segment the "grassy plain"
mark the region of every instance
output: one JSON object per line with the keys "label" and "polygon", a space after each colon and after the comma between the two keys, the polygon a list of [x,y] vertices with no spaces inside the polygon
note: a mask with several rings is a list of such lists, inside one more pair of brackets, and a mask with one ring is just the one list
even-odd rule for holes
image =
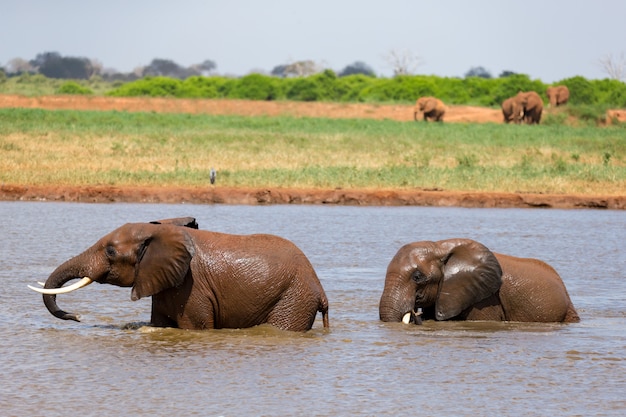
{"label": "grassy plain", "polygon": [[104,111],[53,111],[34,109],[0,109],[0,182],[8,184],[35,185],[149,185],[204,186],[208,184],[211,166],[218,171],[217,184],[228,186],[334,188],[414,188],[481,191],[601,194],[622,195],[626,192],[626,131],[625,127],[575,127],[560,125],[525,126],[494,124],[446,124],[403,122],[385,120],[226,116]]}

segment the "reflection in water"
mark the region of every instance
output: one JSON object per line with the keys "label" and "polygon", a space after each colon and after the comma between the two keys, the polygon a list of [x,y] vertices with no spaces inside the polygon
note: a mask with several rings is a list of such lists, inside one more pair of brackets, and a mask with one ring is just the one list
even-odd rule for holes
{"label": "reflection in water", "polygon": [[[4,382],[0,386],[0,404],[5,415],[172,415],[374,415],[407,413],[429,415],[621,415],[625,409],[626,319],[626,259],[621,243],[626,240],[626,213],[613,211],[505,210],[478,209],[275,206],[268,207],[114,204],[0,203],[1,224],[0,276],[5,284],[0,312],[0,348]],[[39,297],[25,286],[44,279],[54,268],[123,223],[189,215],[196,216],[201,227],[231,233],[275,233],[294,241],[307,255],[317,271],[330,301],[330,330],[322,330],[320,314],[312,331],[302,334],[281,331],[265,325],[250,329],[200,332],[149,328],[150,300],[130,301],[130,289],[96,285],[58,297],[60,307],[82,314],[82,323],[61,321],[48,314]],[[415,240],[439,240],[454,237],[471,237],[499,252],[544,259],[559,271],[581,316],[581,324],[558,324],[465,322],[426,322],[420,327],[378,321],[378,305],[387,264],[401,245]]]}

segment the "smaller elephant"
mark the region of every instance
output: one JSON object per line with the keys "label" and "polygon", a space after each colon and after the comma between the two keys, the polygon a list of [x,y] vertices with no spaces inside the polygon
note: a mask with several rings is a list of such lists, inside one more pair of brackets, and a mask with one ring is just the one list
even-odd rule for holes
{"label": "smaller elephant", "polygon": [[428,119],[439,122],[443,122],[443,117],[445,113],[446,109],[445,105],[441,100],[434,97],[426,96],[418,99],[415,106],[414,111],[414,120],[417,121],[418,119],[418,113],[423,112],[423,121],[428,121]]}
{"label": "smaller elephant", "polygon": [[[284,330],[303,331],[311,329],[318,311],[322,313],[323,327],[328,327],[328,301],[320,282],[309,260],[292,242],[277,236],[263,234],[247,235],[233,235],[201,230],[193,216],[145,223],[130,223],[122,226],[103,237],[91,247],[57,267],[48,278],[42,288],[28,287],[43,294],[44,304],[51,314],[61,319],[79,321],[76,315],[61,310],[56,304],[56,296],[81,288],[93,282],[131,288],[131,300],[152,296],[151,325],[158,327],[176,327],[186,329],[243,328],[267,323]],[[78,283],[63,287],[66,282],[82,277]]]}
{"label": "smaller elephant", "polygon": [[514,98],[515,104],[520,108],[523,113],[523,120],[528,124],[539,124],[540,122],[543,110],[543,101],[539,95],[539,94],[534,91],[530,91],[528,92],[519,92]]}
{"label": "smaller elephant", "polygon": [[552,86],[547,88],[546,93],[549,99],[549,105],[552,107],[557,107],[565,104],[568,102],[570,94],[568,87],[563,85],[559,85],[557,86]]}
{"label": "smaller elephant", "polygon": [[516,101],[514,97],[510,97],[502,102],[501,107],[503,115],[503,119],[504,123],[508,123],[512,122],[518,124],[520,123],[523,117],[523,111]]}
{"label": "smaller elephant", "polygon": [[562,280],[555,270],[543,261],[494,253],[478,242],[468,239],[450,239],[433,242],[429,241],[414,242],[401,247],[391,261],[387,269],[384,290],[379,303],[380,320],[387,322],[419,322],[423,320],[472,320],[538,322],[576,322],[580,320]]}

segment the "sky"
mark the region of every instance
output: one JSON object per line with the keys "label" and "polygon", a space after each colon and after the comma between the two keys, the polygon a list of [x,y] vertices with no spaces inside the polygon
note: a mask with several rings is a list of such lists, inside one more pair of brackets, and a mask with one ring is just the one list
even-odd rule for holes
{"label": "sky", "polygon": [[472,67],[483,67],[496,78],[503,70],[523,73],[547,83],[579,75],[589,79],[602,79],[608,76],[599,61],[611,55],[616,62],[626,57],[626,0],[524,0],[320,0],[312,1],[282,0],[117,0],[95,1],[63,0],[2,0],[0,19],[0,67],[15,58],[30,60],[41,52],[57,52],[64,56],[83,57],[99,61],[104,67],[127,73],[148,64],[155,58],[172,60],[184,68],[210,59],[217,64],[216,74],[241,76],[254,72],[270,72],[276,66],[309,59],[336,72],[357,61],[365,62],[378,76],[389,77],[394,74],[388,56],[394,52],[422,62],[413,73],[449,77],[463,77]]}

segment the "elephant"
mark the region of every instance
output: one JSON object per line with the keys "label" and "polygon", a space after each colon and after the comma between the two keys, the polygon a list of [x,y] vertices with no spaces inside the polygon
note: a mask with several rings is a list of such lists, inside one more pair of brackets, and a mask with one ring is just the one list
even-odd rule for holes
{"label": "elephant", "polygon": [[418,113],[423,112],[423,120],[426,121],[430,118],[432,121],[443,122],[443,117],[446,110],[445,106],[441,100],[433,97],[426,96],[418,99],[415,106],[414,111],[414,120],[417,121],[418,119]]}
{"label": "elephant", "polygon": [[509,123],[511,122],[519,124],[523,117],[523,112],[519,105],[516,102],[514,97],[510,97],[503,101],[501,105],[503,115],[504,123]]}
{"label": "elephant", "polygon": [[556,271],[548,264],[540,260],[529,258],[522,258],[491,252],[485,245],[470,239],[455,238],[437,241],[423,241],[406,244],[399,249],[388,265],[384,287],[379,306],[379,318],[385,322],[413,322],[419,324],[422,320],[468,320],[534,322],[576,322],[580,320],[562,280]]}
{"label": "elephant", "polygon": [[547,88],[546,93],[549,99],[549,105],[552,107],[556,107],[567,103],[570,95],[568,87],[563,85],[556,86],[552,86]]}
{"label": "elephant", "polygon": [[533,91],[527,92],[519,92],[514,98],[515,104],[521,108],[523,113],[523,120],[528,124],[539,124],[542,115],[543,107],[543,101],[539,95]]}
{"label": "elephant", "polygon": [[[265,323],[286,331],[306,331],[312,328],[318,311],[322,313],[323,327],[328,328],[328,300],[314,269],[304,253],[292,242],[280,237],[266,234],[234,235],[198,229],[196,218],[186,217],[143,223],[128,223],[107,234],[82,253],[64,262],[53,271],[42,288],[28,287],[43,294],[43,301],[50,313],[60,319],[80,321],[76,315],[62,310],[57,306],[55,295],[75,290],[94,281],[124,287],[132,287],[131,299],[136,300],[152,296],[151,325],[157,327],[174,327],[184,329],[248,328]],[[69,280],[85,277],[74,285],[63,287]]]}

